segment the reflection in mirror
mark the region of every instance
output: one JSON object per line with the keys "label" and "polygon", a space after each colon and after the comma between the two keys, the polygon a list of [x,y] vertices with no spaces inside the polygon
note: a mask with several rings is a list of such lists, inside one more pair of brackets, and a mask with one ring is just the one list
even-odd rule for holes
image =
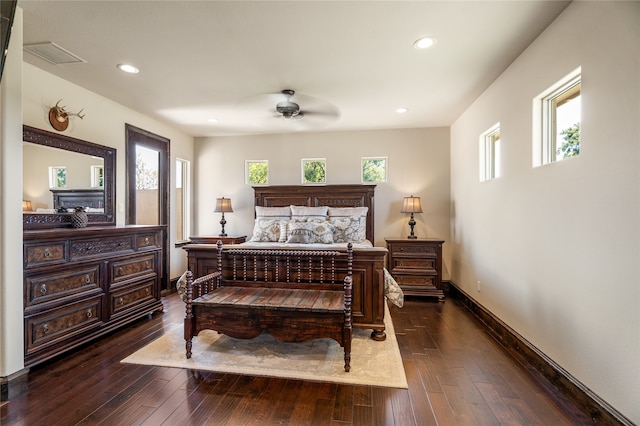
{"label": "reflection in mirror", "polygon": [[56,203],[61,195],[67,193],[83,194],[82,198],[75,197],[76,205],[86,207],[88,213],[104,213],[104,199],[102,174],[104,158],[23,142],[23,199],[31,202],[31,208],[33,212],[42,213],[56,213],[59,207],[65,207],[65,203]]}
{"label": "reflection in mirror", "polygon": [[89,226],[106,225],[115,225],[115,218],[113,212],[113,204],[115,196],[115,149],[27,126],[23,127],[23,229],[39,229],[71,226],[70,213],[75,206],[82,206],[89,214]]}

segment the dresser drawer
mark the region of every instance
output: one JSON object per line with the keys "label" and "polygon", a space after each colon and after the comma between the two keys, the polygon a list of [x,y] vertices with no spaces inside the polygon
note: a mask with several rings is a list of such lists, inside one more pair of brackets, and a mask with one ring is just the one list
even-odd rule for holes
{"label": "dresser drawer", "polygon": [[103,295],[91,298],[25,318],[26,346],[26,354],[29,354],[79,333],[99,326],[102,321],[102,309]]}
{"label": "dresser drawer", "polygon": [[132,236],[128,235],[122,236],[99,238],[71,240],[71,260],[95,257],[95,256],[114,255],[133,251],[134,249]]}
{"label": "dresser drawer", "polygon": [[154,293],[154,289],[156,286],[156,279],[153,278],[134,285],[122,287],[116,291],[112,291],[111,296],[111,303],[110,314],[114,315],[133,309],[137,308],[144,304],[144,302],[155,300]]}
{"label": "dresser drawer", "polygon": [[111,284],[122,282],[132,279],[156,273],[156,257],[155,253],[144,255],[138,255],[134,257],[128,258],[121,260],[110,262]]}
{"label": "dresser drawer", "polygon": [[418,269],[432,271],[436,271],[436,258],[429,258],[407,257],[402,257],[394,256],[391,267],[393,272],[395,272],[399,269]]}
{"label": "dresser drawer", "polygon": [[41,244],[24,244],[24,263],[25,269],[58,264],[68,262],[67,253],[67,245],[66,241],[60,241]]}
{"label": "dresser drawer", "polygon": [[136,236],[137,244],[137,249],[160,248],[160,241],[158,241],[158,233],[147,233],[143,234],[139,234]]}
{"label": "dresser drawer", "polygon": [[62,271],[25,278],[25,308],[43,303],[76,295],[100,289],[102,283],[99,264],[86,267]]}
{"label": "dresser drawer", "polygon": [[430,244],[400,243],[394,243],[391,247],[392,254],[395,256],[400,254],[404,255],[408,254],[421,255],[427,255],[431,256],[436,257],[438,252],[438,246]]}

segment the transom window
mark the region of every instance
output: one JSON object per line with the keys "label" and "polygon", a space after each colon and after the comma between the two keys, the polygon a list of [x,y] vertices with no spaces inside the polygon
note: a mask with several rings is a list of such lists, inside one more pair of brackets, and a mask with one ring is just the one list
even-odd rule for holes
{"label": "transom window", "polygon": [[497,123],[481,135],[479,140],[480,166],[479,168],[480,172],[480,181],[485,181],[500,177],[500,158],[501,154],[500,137],[500,123]]}
{"label": "transom window", "polygon": [[533,165],[538,166],[580,155],[581,97],[581,72],[579,68],[534,99],[534,140]]}

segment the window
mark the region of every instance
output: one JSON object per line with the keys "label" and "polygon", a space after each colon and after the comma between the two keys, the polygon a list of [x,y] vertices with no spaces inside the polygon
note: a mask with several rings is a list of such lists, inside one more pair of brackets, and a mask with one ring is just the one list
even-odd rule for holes
{"label": "window", "polygon": [[581,69],[579,68],[534,99],[534,142],[533,165],[538,166],[580,155],[581,98]]}
{"label": "window", "polygon": [[302,184],[322,184],[326,183],[326,159],[322,158],[315,159],[302,159]]}
{"label": "window", "polygon": [[245,183],[253,185],[268,185],[269,181],[269,169],[268,160],[247,160],[245,163]]}
{"label": "window", "polygon": [[176,162],[176,240],[179,241],[184,241],[188,239],[190,235],[190,178],[190,162],[177,157]]}
{"label": "window", "polygon": [[93,165],[90,166],[91,174],[91,188],[104,188],[104,171],[103,166]]}
{"label": "window", "polygon": [[480,163],[480,181],[485,181],[500,177],[500,123],[497,123],[481,135],[479,143]]}
{"label": "window", "polygon": [[53,166],[49,168],[49,188],[65,188],[67,185],[67,171],[66,166]]}
{"label": "window", "polygon": [[361,180],[363,183],[386,182],[387,180],[387,157],[362,157],[362,171]]}

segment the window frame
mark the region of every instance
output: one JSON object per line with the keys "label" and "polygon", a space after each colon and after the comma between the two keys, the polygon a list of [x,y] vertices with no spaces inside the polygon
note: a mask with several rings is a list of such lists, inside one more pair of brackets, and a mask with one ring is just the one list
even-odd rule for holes
{"label": "window frame", "polygon": [[[384,156],[378,157],[361,157],[361,183],[383,183],[388,181],[388,157]],[[369,161],[384,161],[383,169],[384,167],[384,178],[381,180],[365,180],[365,164]]]}
{"label": "window frame", "polygon": [[482,133],[479,139],[479,178],[481,182],[492,180],[500,177],[500,158],[501,149],[500,145],[501,139],[501,133],[500,122],[498,122]]}
{"label": "window frame", "polygon": [[534,167],[552,163],[565,159],[564,157],[558,158],[557,153],[558,140],[557,137],[557,110],[563,103],[582,95],[582,80],[581,67],[579,67],[561,79],[539,95],[534,98],[533,103],[533,154],[532,158]]}
{"label": "window frame", "polygon": [[[178,174],[180,170],[180,180],[182,192],[182,223],[177,223],[177,211],[176,214],[176,242],[178,243],[188,241],[191,233],[191,185],[190,172],[191,164],[189,160],[176,157],[176,182],[175,189],[178,190]],[[182,238],[178,238],[178,231],[182,229]]]}
{"label": "window frame", "polygon": [[[255,186],[264,186],[269,185],[269,176],[270,172],[269,165],[269,160],[245,160],[245,184]],[[256,183],[250,181],[250,168],[252,164],[266,164],[267,170],[267,178],[265,183]]]}

